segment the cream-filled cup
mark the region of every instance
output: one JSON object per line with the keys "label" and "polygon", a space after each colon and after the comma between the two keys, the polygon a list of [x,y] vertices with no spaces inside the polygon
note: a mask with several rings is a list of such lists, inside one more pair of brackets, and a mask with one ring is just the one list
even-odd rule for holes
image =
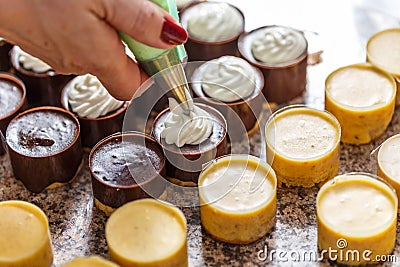
{"label": "cream-filled cup", "polygon": [[225,242],[237,244],[244,244],[252,242],[260,238],[270,231],[275,224],[276,208],[276,194],[277,182],[275,174],[271,167],[260,159],[256,157],[248,155],[227,155],[212,161],[207,165],[201,173],[199,179],[199,190],[201,221],[204,228],[212,237]]}
{"label": "cream-filled cup", "polygon": [[341,142],[357,145],[369,143],[370,141],[384,133],[392,118],[395,106],[396,86],[394,79],[390,74],[368,63],[362,63],[345,66],[335,70],[327,78],[325,84],[325,108],[335,116],[339,121],[342,128]]}
{"label": "cream-filled cup", "polygon": [[309,187],[332,178],[338,173],[339,163],[340,143],[341,129],[338,121],[333,115],[326,111],[322,111],[300,105],[291,105],[283,108],[275,112],[267,121],[265,130],[266,138],[266,149],[267,161],[272,167],[276,173],[279,184],[283,183],[289,186],[298,186]]}
{"label": "cream-filled cup", "polygon": [[90,148],[94,147],[97,142],[106,137],[122,130],[123,121],[129,102],[125,101],[120,101],[111,96],[106,89],[101,83],[96,76],[89,74],[85,74],[76,77],[66,84],[61,93],[61,104],[63,108],[72,112],[77,116],[81,127],[81,137],[83,147]]}
{"label": "cream-filled cup", "polygon": [[366,49],[367,51],[367,61],[379,67],[392,74],[395,79],[397,86],[396,105],[400,105],[400,45],[399,47],[400,39],[400,28],[393,28],[378,32],[369,38]]}
{"label": "cream-filled cup", "polygon": [[400,198],[400,160],[399,156],[400,146],[400,133],[387,139],[380,147],[378,152],[377,161],[377,175],[382,178],[386,180],[396,191],[399,200]]}
{"label": "cream-filled cup", "polygon": [[237,45],[237,39],[244,30],[245,21],[243,13],[235,6],[225,2],[209,1],[197,2],[183,9],[180,16],[182,25],[188,32],[188,40],[185,46],[190,61],[198,61],[214,59],[226,55],[239,56]]}
{"label": "cream-filled cup", "polygon": [[107,222],[105,231],[110,259],[116,263],[123,267],[136,266],[157,266],[170,267],[179,266],[183,267],[188,266],[186,230],[186,220],[182,212],[171,204],[165,203],[149,198],[147,199],[135,200],[124,205],[112,213]]}
{"label": "cream-filled cup", "polygon": [[391,253],[395,245],[398,200],[395,192],[391,186],[378,177],[367,173],[351,173],[337,176],[323,185],[319,191],[317,196],[318,248],[327,255],[326,251],[332,250],[336,250],[336,261],[342,264],[355,265],[375,263],[379,256],[386,256]]}
{"label": "cream-filled cup", "polygon": [[238,48],[242,56],[253,65],[259,68],[262,72],[265,80],[263,92],[268,102],[284,103],[300,95],[305,90],[307,82],[307,67],[308,45],[307,41],[303,33],[296,29],[279,25],[271,25],[258,28],[248,32],[242,33],[238,40]]}
{"label": "cream-filled cup", "polygon": [[76,258],[61,266],[64,267],[118,267],[120,266],[99,256],[91,256],[89,257],[84,257]]}
{"label": "cream-filled cup", "polygon": [[224,116],[227,122],[230,141],[235,141],[247,133],[257,126],[257,120],[262,108],[263,102],[265,101],[262,92],[264,84],[264,79],[260,70],[241,58],[230,56],[225,56],[209,61],[196,68],[191,78],[191,87],[196,96],[200,97],[205,103],[209,104],[220,111]]}
{"label": "cream-filled cup", "polygon": [[47,217],[40,208],[28,202],[16,200],[4,201],[0,203],[0,267],[48,267],[52,265],[53,259],[53,253]]}
{"label": "cream-filled cup", "polygon": [[75,75],[69,74],[61,74],[53,70],[52,67],[43,61],[23,51],[20,47],[15,45],[10,51],[10,56],[11,64],[16,76],[20,78],[24,83],[26,87],[26,93],[28,105],[29,107],[50,106],[61,106],[60,100],[61,90]]}

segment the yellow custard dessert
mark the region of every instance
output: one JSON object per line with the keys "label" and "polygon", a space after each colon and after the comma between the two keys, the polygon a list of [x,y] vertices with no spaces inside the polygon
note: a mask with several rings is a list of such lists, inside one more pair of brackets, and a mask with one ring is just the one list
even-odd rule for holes
{"label": "yellow custard dessert", "polygon": [[372,65],[367,63],[363,64],[356,64],[343,67],[336,70],[327,77],[325,84],[325,108],[329,111],[339,120],[342,130],[341,142],[353,144],[365,144],[379,136],[385,131],[391,120],[394,112],[396,91],[396,87],[395,82],[392,76],[386,72]]}
{"label": "yellow custard dessert", "polygon": [[314,109],[299,105],[293,105],[281,109],[275,112],[268,120],[265,131],[266,137],[266,143],[267,161],[272,167],[276,173],[279,184],[284,183],[289,186],[298,186],[309,187],[332,178],[337,174],[339,166],[340,139],[341,131],[339,123],[334,116],[327,112]]}
{"label": "yellow custard dessert", "polygon": [[383,143],[379,149],[377,160],[378,164],[378,170],[377,172],[378,176],[386,180],[396,191],[399,200],[400,198],[400,160],[399,156],[400,146],[400,133],[389,138]]}
{"label": "yellow custard dessert", "polygon": [[392,74],[396,80],[397,86],[396,105],[400,105],[400,39],[400,28],[394,28],[381,31],[375,34],[368,40],[367,45],[367,61],[379,67]]}
{"label": "yellow custard dessert", "polygon": [[249,155],[229,155],[217,159],[211,162],[201,173],[199,179],[199,189],[201,221],[204,228],[210,235],[219,240],[231,243],[242,244],[253,242],[266,234],[275,225],[276,207],[276,190],[277,182],[275,174],[271,167],[260,159]]}
{"label": "yellow custard dessert", "polygon": [[165,203],[152,199],[143,199],[130,202],[120,207],[112,213],[107,222],[105,232],[110,258],[114,262],[123,267],[134,266],[170,267],[177,266],[188,266],[186,231],[186,220],[182,212],[177,208]]}
{"label": "yellow custard dessert", "polygon": [[389,255],[392,251],[395,245],[398,200],[394,191],[387,183],[375,176],[365,173],[351,173],[338,176],[324,184],[318,192],[317,199],[318,241],[318,246],[321,251],[338,250],[336,262],[351,265],[355,265],[371,263],[383,255]]}
{"label": "yellow custard dessert", "polygon": [[99,256],[89,256],[91,257],[86,257],[76,258],[69,262],[63,265],[62,267],[118,267],[120,266],[116,264],[107,260],[106,260]]}
{"label": "yellow custard dessert", "polygon": [[11,200],[0,202],[0,267],[50,267],[53,261],[53,255],[47,217],[39,207],[24,201]]}

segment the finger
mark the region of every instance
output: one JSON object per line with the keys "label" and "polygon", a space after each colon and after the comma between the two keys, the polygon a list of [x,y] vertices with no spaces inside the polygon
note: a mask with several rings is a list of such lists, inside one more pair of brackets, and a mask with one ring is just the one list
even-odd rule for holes
{"label": "finger", "polygon": [[117,0],[113,1],[107,0],[103,0],[104,5],[103,18],[115,28],[129,35],[136,40],[150,46],[167,49],[179,44],[186,42],[188,36],[186,30],[183,29],[175,19],[164,10],[148,0]]}
{"label": "finger", "polygon": [[133,60],[126,56],[126,62],[119,62],[118,66],[114,67],[114,70],[120,70],[118,71],[112,71],[106,70],[106,74],[100,71],[95,74],[111,95],[116,99],[128,101],[135,97],[138,89],[148,78],[148,77]]}

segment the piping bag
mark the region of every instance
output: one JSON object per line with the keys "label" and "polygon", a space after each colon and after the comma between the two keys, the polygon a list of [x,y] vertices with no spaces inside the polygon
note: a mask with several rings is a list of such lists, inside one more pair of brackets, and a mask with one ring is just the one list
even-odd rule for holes
{"label": "piping bag", "polygon": [[[155,80],[162,90],[167,93],[167,97],[174,97],[188,116],[193,109],[193,102],[189,92],[189,88],[183,66],[182,65],[182,60],[187,56],[183,44],[167,50],[155,48],[145,45],[133,39],[129,36],[119,31],[120,36],[134,55],[143,70],[150,76],[152,76],[159,73]],[[178,20],[179,19],[175,0],[150,0],[164,9]]]}

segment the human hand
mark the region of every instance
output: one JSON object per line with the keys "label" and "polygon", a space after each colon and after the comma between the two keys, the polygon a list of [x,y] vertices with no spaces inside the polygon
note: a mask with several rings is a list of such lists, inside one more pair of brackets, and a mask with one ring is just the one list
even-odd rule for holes
{"label": "human hand", "polygon": [[115,29],[118,29],[145,44],[159,48],[167,49],[187,41],[187,32],[178,24],[174,18],[161,8],[147,0],[35,0],[0,0],[0,35],[10,42],[18,45],[25,51],[51,65],[57,73],[68,74],[81,74],[90,73],[96,76],[113,96],[121,100],[130,100],[134,93],[148,77],[131,58],[126,55],[124,47]]}

